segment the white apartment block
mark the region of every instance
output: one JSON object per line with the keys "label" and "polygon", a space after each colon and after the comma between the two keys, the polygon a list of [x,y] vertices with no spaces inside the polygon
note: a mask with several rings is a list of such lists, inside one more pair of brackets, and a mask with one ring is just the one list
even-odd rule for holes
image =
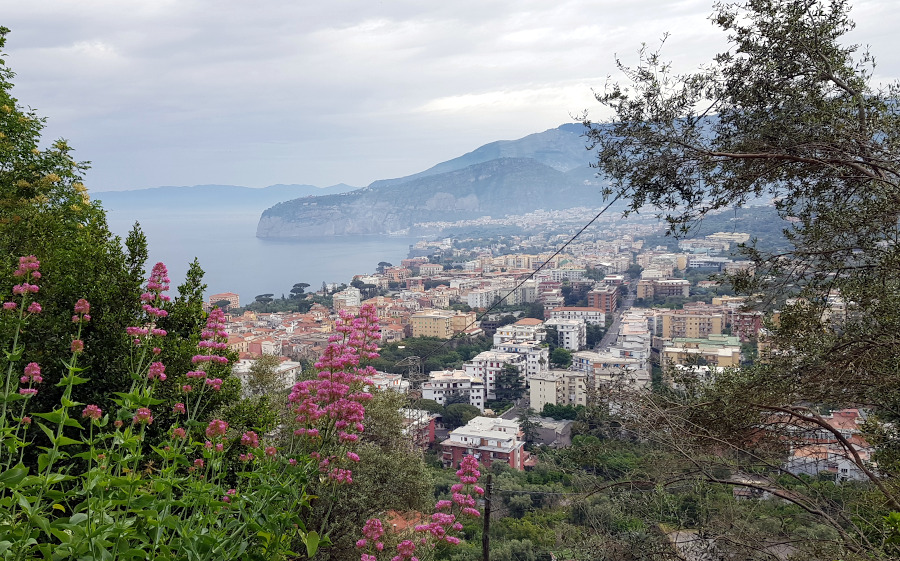
{"label": "white apartment block", "polygon": [[577,351],[586,346],[586,328],[584,320],[551,318],[543,323],[547,327],[552,327],[556,328],[558,335],[558,346],[573,351]]}
{"label": "white apartment block", "polygon": [[429,373],[429,380],[422,383],[422,399],[431,399],[442,405],[446,404],[449,398],[453,396],[462,396],[466,398],[469,404],[474,406],[483,412],[486,396],[484,380],[479,377],[470,375],[461,370],[447,370],[445,371],[433,371]]}
{"label": "white apartment block", "polygon": [[606,315],[604,310],[600,308],[584,307],[561,307],[551,310],[551,319],[568,319],[581,320],[586,324],[606,326]]}
{"label": "white apartment block", "polygon": [[497,377],[505,365],[509,364],[518,367],[523,374],[526,368],[526,356],[515,353],[492,351],[486,351],[477,355],[469,362],[464,365],[465,373],[470,376],[481,378],[484,382],[487,399],[496,399],[495,389]]}
{"label": "white apartment block", "polygon": [[515,323],[498,328],[494,334],[493,341],[494,346],[509,342],[543,342],[546,336],[546,332],[543,321],[533,318],[523,318]]}
{"label": "white apartment block", "polygon": [[525,356],[525,380],[527,384],[532,377],[548,370],[549,366],[549,348],[537,342],[515,342],[511,341],[494,346],[494,350],[511,353],[516,353]]}

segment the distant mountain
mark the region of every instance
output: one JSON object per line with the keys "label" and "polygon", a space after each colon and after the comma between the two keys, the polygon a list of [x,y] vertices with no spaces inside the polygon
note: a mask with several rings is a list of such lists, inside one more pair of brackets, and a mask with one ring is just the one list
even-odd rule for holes
{"label": "distant mountain", "polygon": [[600,186],[590,165],[594,157],[586,148],[582,125],[570,124],[515,140],[493,142],[457,158],[436,165],[422,172],[401,178],[375,181],[365,188],[338,195],[308,197],[280,203],[262,213],[256,235],[262,238],[298,238],[322,236],[384,234],[407,230],[414,234],[416,223],[461,220],[523,214],[539,209],[554,210],[583,206],[599,206],[602,201]]}
{"label": "distant mountain", "polygon": [[299,197],[335,194],[351,191],[358,188],[343,184],[322,188],[311,185],[290,185],[278,184],[262,188],[253,188],[231,185],[168,186],[125,191],[91,192],[92,198],[100,201],[105,209],[112,211],[154,208],[165,209],[169,211],[220,211],[225,210],[260,211],[279,202]]}
{"label": "distant mountain", "polygon": [[562,172],[568,172],[578,168],[590,170],[589,165],[593,160],[593,156],[586,148],[586,143],[583,137],[584,125],[571,123],[539,133],[535,133],[517,140],[504,140],[492,142],[482,146],[473,151],[453,159],[438,164],[422,172],[401,178],[381,180],[372,183],[367,187],[374,188],[390,185],[395,185],[424,177],[459,170],[477,164],[501,158],[529,158]]}
{"label": "distant mountain", "polygon": [[264,238],[295,238],[320,236],[385,234],[412,228],[419,222],[454,221],[488,216],[497,217],[527,213],[537,209],[555,210],[581,206],[597,206],[602,199],[599,186],[574,179],[562,172],[529,158],[498,158],[450,172],[416,178],[393,185],[366,188],[338,195],[304,198],[278,204],[262,213],[256,236]]}

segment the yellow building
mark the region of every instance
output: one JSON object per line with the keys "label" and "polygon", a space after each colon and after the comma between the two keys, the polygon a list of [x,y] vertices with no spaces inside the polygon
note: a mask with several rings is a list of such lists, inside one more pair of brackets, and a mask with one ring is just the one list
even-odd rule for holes
{"label": "yellow building", "polygon": [[410,316],[410,323],[413,337],[436,337],[442,339],[449,339],[454,335],[453,324],[454,312],[450,311],[433,309],[427,309],[416,313]]}
{"label": "yellow building", "polygon": [[699,312],[680,310],[673,310],[660,313],[662,324],[662,332],[661,336],[665,339],[686,338],[705,338],[711,335],[720,335],[725,324],[725,317],[723,313]]}

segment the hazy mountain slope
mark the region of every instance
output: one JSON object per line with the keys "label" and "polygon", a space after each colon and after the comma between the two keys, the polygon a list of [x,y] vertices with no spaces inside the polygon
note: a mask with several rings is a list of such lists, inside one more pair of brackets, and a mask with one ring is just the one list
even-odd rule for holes
{"label": "hazy mountain slope", "polygon": [[456,220],[527,213],[536,209],[559,209],[585,205],[596,206],[601,199],[599,186],[571,178],[565,173],[532,159],[512,158],[499,158],[453,171],[410,179],[394,185],[381,184],[339,195],[312,197],[284,202],[266,210],[260,220],[256,236],[266,238],[289,238],[361,234],[384,234],[408,228],[419,222]]}
{"label": "hazy mountain slope", "polygon": [[438,164],[422,172],[401,178],[378,180],[369,185],[370,188],[378,188],[389,185],[394,185],[421,178],[463,169],[469,166],[501,158],[529,158],[562,172],[567,172],[576,168],[587,168],[593,159],[591,154],[586,148],[585,140],[582,136],[584,129],[583,124],[571,123],[539,133],[535,133],[516,140],[502,140],[489,143],[461,156]]}

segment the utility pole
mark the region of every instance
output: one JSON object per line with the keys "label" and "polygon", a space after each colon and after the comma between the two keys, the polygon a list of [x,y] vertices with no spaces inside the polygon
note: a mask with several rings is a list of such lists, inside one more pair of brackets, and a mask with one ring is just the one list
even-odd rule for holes
{"label": "utility pole", "polygon": [[483,561],[489,561],[490,525],[492,485],[492,474],[488,474],[486,482],[484,499],[485,505],[483,523],[482,552],[483,550]]}

